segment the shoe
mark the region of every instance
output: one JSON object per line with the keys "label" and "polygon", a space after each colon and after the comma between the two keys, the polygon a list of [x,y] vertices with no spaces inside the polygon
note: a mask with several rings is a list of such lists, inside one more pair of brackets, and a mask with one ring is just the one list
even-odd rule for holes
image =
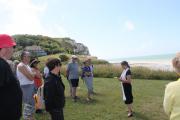
{"label": "shoe", "polygon": [[35,112],[35,113],[40,114],[44,113],[43,112],[43,110],[39,109],[38,108]]}
{"label": "shoe", "polygon": [[97,95],[97,93],[93,91],[92,94],[93,95]]}
{"label": "shoe", "polygon": [[128,113],[128,118],[131,117],[133,117],[133,113],[131,112],[132,113]]}
{"label": "shoe", "polygon": [[80,99],[76,96],[74,97],[73,98],[73,102],[77,102],[78,99]]}
{"label": "shoe", "polygon": [[75,99],[81,99],[77,96],[75,96]]}
{"label": "shoe", "polygon": [[93,99],[90,98],[86,98],[87,102],[89,102]]}
{"label": "shoe", "polygon": [[88,98],[85,99],[87,100],[85,101],[90,102],[90,99]]}

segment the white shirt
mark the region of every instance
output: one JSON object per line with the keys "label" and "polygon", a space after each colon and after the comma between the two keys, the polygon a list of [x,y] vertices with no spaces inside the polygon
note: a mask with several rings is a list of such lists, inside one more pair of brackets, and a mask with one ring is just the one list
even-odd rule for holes
{"label": "white shirt", "polygon": [[120,78],[123,80],[126,80],[126,74],[129,69],[128,67],[127,69],[123,70],[123,71]]}
{"label": "white shirt", "polygon": [[44,68],[44,72],[45,78],[48,76],[49,72],[49,70],[47,66]]}
{"label": "white shirt", "polygon": [[30,73],[32,73],[32,71],[29,65],[25,65],[25,64],[21,62],[21,63],[18,64],[16,73],[17,75],[17,77],[20,83],[20,85],[23,85],[34,84],[34,81],[27,78],[24,74],[19,71],[18,67],[23,66],[25,66]]}

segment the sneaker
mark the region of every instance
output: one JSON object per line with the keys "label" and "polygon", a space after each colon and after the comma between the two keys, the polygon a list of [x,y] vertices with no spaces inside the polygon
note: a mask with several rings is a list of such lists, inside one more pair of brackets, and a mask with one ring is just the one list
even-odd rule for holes
{"label": "sneaker", "polygon": [[75,99],[81,99],[77,96],[75,96]]}
{"label": "sneaker", "polygon": [[39,109],[38,108],[35,112],[35,113],[40,114],[44,113],[43,112],[43,110]]}
{"label": "sneaker", "polygon": [[89,102],[92,100],[90,98],[86,98],[86,101]]}
{"label": "sneaker", "polygon": [[133,113],[131,112],[132,113],[128,113],[128,117],[133,117]]}

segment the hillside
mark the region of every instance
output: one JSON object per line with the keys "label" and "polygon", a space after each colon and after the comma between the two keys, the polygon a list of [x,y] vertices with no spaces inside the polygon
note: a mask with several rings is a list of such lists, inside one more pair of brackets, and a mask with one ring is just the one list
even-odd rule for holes
{"label": "hillside", "polygon": [[30,35],[26,34],[24,35],[13,35],[13,37],[17,43],[16,52],[21,51],[27,48],[28,47],[33,46],[33,49],[35,49],[35,48],[39,50],[40,49],[46,52],[48,56],[50,54],[63,53],[73,54],[84,55],[90,55],[88,47],[81,43],[76,43],[76,41],[71,39],[72,38],[52,38],[47,36],[37,35]]}

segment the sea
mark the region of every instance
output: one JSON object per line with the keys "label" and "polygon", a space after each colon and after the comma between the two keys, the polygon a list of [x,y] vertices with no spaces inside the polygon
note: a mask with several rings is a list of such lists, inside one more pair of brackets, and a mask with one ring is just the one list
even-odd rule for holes
{"label": "sea", "polygon": [[123,61],[128,61],[131,66],[140,66],[147,67],[152,69],[165,70],[172,71],[173,69],[172,64],[171,60],[172,62],[172,60],[175,56],[175,54],[163,54],[161,55],[156,55],[144,56],[132,57],[122,58],[110,59],[108,60],[109,62],[114,64],[118,64]]}
{"label": "sea", "polygon": [[109,59],[107,60],[111,63],[120,63],[122,61],[127,61],[131,63],[157,63],[161,62],[162,63],[166,63],[171,62],[171,61],[175,56],[175,54],[160,54],[162,55],[157,55],[143,56],[131,57],[123,58],[119,58]]}

